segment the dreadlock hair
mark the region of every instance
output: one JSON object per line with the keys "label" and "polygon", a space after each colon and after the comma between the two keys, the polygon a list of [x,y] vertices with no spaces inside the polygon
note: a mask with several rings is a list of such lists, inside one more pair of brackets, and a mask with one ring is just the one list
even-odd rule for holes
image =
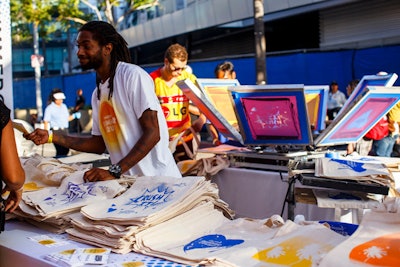
{"label": "dreadlock hair", "polygon": [[[110,99],[113,93],[113,84],[116,68],[119,61],[131,63],[131,58],[127,43],[124,38],[120,35],[112,25],[106,22],[102,21],[92,21],[85,24],[80,28],[79,32],[83,31],[87,31],[92,33],[93,39],[97,41],[101,47],[111,43],[113,47],[111,54],[111,60],[110,64],[111,66],[109,84],[109,90],[110,88],[108,99]],[[96,75],[97,92],[97,96],[100,101],[100,91],[99,87],[100,83],[100,78]]]}

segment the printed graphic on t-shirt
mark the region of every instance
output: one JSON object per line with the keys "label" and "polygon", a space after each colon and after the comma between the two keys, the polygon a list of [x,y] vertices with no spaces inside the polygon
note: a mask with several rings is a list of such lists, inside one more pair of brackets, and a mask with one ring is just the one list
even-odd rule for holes
{"label": "printed graphic on t-shirt", "polygon": [[186,96],[178,95],[174,95],[176,96],[171,96],[159,97],[160,104],[161,104],[164,115],[166,119],[170,137],[175,135],[190,127],[190,119],[188,109],[188,100]]}
{"label": "printed graphic on t-shirt", "polygon": [[109,101],[102,101],[100,105],[99,114],[100,128],[104,140],[108,145],[108,149],[112,150],[117,149],[119,144],[118,140],[121,135],[121,130],[119,126],[118,121],[114,109],[112,105]]}
{"label": "printed graphic on t-shirt", "polygon": [[159,97],[160,102],[162,106],[164,113],[165,116],[167,120],[172,122],[177,121],[182,121],[182,117],[183,119],[188,113],[187,105],[184,103],[188,103],[188,99],[184,96],[180,95],[176,95],[176,96],[163,97]]}

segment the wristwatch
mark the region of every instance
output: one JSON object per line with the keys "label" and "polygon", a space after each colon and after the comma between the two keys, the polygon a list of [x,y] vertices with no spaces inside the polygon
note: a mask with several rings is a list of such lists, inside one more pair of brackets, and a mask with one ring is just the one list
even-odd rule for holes
{"label": "wristwatch", "polygon": [[118,179],[121,177],[122,172],[122,168],[117,164],[114,164],[110,165],[110,166],[108,170],[111,175]]}

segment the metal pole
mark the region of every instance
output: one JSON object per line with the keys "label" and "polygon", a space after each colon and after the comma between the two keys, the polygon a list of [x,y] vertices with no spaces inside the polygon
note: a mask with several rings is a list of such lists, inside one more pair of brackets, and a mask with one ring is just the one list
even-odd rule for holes
{"label": "metal pole", "polygon": [[[41,80],[40,82],[41,76],[41,69],[40,64],[36,64],[34,67],[35,76],[36,94],[37,117],[39,121],[41,120],[43,116],[42,107],[41,84]],[[35,21],[35,23],[33,23],[33,42],[34,54],[35,56],[39,56],[39,42],[38,29],[38,25]]]}
{"label": "metal pole", "polygon": [[254,0],[254,26],[255,44],[256,66],[256,84],[267,84],[266,65],[266,44],[264,32],[264,20],[263,22],[264,11],[263,0]]}

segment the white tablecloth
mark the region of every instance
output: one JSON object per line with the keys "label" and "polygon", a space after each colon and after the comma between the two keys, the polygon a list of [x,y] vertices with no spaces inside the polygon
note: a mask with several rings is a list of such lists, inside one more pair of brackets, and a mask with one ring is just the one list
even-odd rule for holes
{"label": "white tablecloth", "polygon": [[[0,267],[38,267],[61,266],[44,259],[46,255],[62,251],[69,249],[93,247],[89,245],[80,243],[67,239],[67,234],[60,235],[51,233],[24,222],[11,220],[6,222],[5,231],[0,234]],[[127,254],[121,254],[111,253],[108,262],[107,266],[131,266],[132,262],[136,262],[138,264],[143,263],[139,266],[179,267],[186,267],[187,265],[177,263],[173,263],[169,261],[132,252]],[[49,247],[38,243],[30,239],[41,235],[44,235],[57,240],[61,239],[66,240],[65,244],[58,246]],[[84,265],[87,266],[97,266],[95,265]]]}
{"label": "white tablecloth", "polygon": [[[284,203],[288,187],[287,178],[287,173],[283,172],[282,175],[284,181],[282,181],[279,172],[263,170],[258,170],[242,168],[228,168],[221,171],[211,179],[218,185],[220,198],[228,203],[231,209],[235,211],[237,217],[245,217],[261,219],[270,217],[275,214],[280,214]],[[326,208],[319,208],[315,205],[296,203],[295,211],[294,215],[303,214],[306,220],[334,220],[334,209]],[[287,204],[282,217],[287,220]],[[296,187],[302,186],[298,181]]]}

